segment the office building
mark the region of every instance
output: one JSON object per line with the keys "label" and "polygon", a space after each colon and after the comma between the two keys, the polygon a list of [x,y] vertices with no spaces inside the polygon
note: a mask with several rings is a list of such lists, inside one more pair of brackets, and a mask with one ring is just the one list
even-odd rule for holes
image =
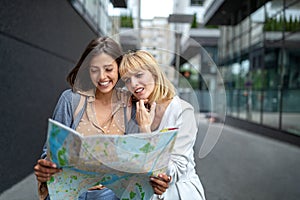
{"label": "office building", "polygon": [[226,90],[227,102],[227,117],[248,122],[252,124],[257,124],[275,129],[290,134],[300,135],[300,126],[299,122],[300,116],[300,70],[299,66],[300,60],[300,0],[249,0],[245,1],[233,0],[225,0],[219,1],[215,0],[213,1],[206,1],[207,7],[204,17],[204,23],[207,25],[219,25],[221,33],[218,46],[219,52],[217,65],[223,77]]}

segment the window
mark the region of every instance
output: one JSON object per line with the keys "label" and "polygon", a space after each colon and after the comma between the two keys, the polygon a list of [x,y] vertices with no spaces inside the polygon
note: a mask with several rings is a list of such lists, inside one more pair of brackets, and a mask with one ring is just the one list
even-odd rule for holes
{"label": "window", "polygon": [[203,5],[203,1],[205,0],[191,0],[191,6],[202,6]]}

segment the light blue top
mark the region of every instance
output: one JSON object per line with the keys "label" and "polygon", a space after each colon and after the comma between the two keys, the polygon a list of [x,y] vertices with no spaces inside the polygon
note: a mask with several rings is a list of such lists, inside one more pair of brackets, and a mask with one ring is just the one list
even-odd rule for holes
{"label": "light blue top", "polygon": [[[86,105],[87,104],[84,104],[83,109],[80,110],[75,120],[73,120],[73,114],[78,105],[80,100],[80,96],[78,93],[74,93],[71,89],[66,89],[61,95],[57,103],[53,113],[52,118],[53,119],[75,130],[78,125],[80,120],[83,116]],[[46,158],[47,154],[47,148],[45,144],[43,148],[43,154],[42,152],[41,158]]]}
{"label": "light blue top", "polygon": [[[78,93],[74,93],[71,89],[66,89],[61,95],[57,103],[53,113],[52,119],[53,119],[75,130],[79,123],[84,113],[86,106],[86,101],[83,106],[83,107],[76,116],[75,120],[74,118],[73,120],[73,115],[78,105],[80,100],[80,96]],[[78,199],[79,200],[118,200],[118,199],[110,189],[106,188],[105,188],[101,190],[90,190],[82,194]],[[47,154],[47,148],[46,143],[43,148],[43,152],[41,156],[41,158],[46,158]],[[47,196],[46,200],[50,200],[49,196]]]}

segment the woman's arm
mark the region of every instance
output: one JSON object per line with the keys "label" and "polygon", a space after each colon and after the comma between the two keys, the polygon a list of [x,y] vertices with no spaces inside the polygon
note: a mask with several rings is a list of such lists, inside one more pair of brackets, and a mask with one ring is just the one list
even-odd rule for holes
{"label": "woman's arm", "polygon": [[193,159],[193,147],[195,143],[196,139],[197,132],[198,130],[194,114],[194,109],[190,106],[183,106],[183,110],[179,114],[176,120],[174,127],[178,127],[178,132],[169,163],[168,172],[167,174],[171,176],[174,182],[176,182],[180,179],[182,175],[188,175],[188,165],[191,159]]}
{"label": "woman's arm", "polygon": [[[58,121],[66,125],[71,126],[72,122],[72,101],[73,99],[71,90],[67,90],[62,93],[62,94],[59,99],[54,110],[52,118],[57,121]],[[45,182],[49,180],[50,180],[51,176],[56,173],[61,171],[53,162],[46,160],[47,156],[47,147],[46,143],[45,143],[41,157],[41,159],[39,159],[34,167],[34,171],[38,181]]]}

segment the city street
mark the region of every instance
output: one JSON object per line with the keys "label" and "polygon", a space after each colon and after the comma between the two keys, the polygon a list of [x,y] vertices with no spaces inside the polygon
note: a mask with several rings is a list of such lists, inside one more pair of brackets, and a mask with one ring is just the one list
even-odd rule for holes
{"label": "city street", "polygon": [[[2,97],[0,110],[1,114],[0,164],[0,200],[38,200],[36,179],[32,169],[39,158],[47,136],[48,118],[62,118],[58,121],[70,121],[74,113],[73,108],[77,102],[73,96],[66,98],[62,94],[67,88],[80,93],[96,91],[89,103],[95,112],[93,119],[87,116],[89,109],[85,109],[81,121],[88,119],[83,132],[95,129],[102,133],[119,131],[115,125],[119,125],[115,116],[114,97],[109,103],[108,98],[112,91],[101,89],[123,87],[123,83],[115,85],[117,78],[127,79],[121,76],[121,58],[137,54],[138,50],[144,50],[150,53],[166,76],[173,84],[179,97],[191,104],[195,110],[198,123],[198,133],[194,148],[196,170],[204,187],[207,200],[300,200],[300,194],[300,53],[300,0],[163,0],[93,0],[43,1],[1,0],[0,5],[0,73]],[[156,88],[169,88],[161,91],[171,91],[169,85],[152,73]],[[141,78],[142,87],[137,85],[135,92],[148,94],[148,84]],[[106,77],[99,76],[98,81],[92,69],[105,67]],[[108,54],[109,64],[93,58]],[[152,125],[156,125],[165,113],[158,111],[159,116]],[[146,97],[152,103],[152,97],[160,96],[171,97],[164,92],[163,95],[153,95]],[[111,39],[115,41],[113,46],[101,44]],[[157,99],[157,103],[166,105],[164,99]],[[145,63],[135,67],[153,67]],[[110,75],[107,67],[115,66]],[[180,196],[185,200],[191,200],[189,192],[187,197]],[[76,125],[77,119],[72,118],[72,124]],[[135,142],[127,146],[138,147]],[[108,51],[99,49],[110,47]]]}
{"label": "city street", "polygon": [[[200,147],[209,125],[207,120],[203,115],[199,115],[199,133],[195,147],[195,153],[197,171],[199,175],[206,192],[207,200],[280,200],[284,199],[293,200],[298,200],[300,195],[299,185],[300,175],[299,167],[300,165],[300,148],[268,138],[262,137],[256,134],[229,126],[225,125],[218,141],[211,152],[205,157],[201,159],[198,158]],[[35,177],[32,173],[22,181],[17,184],[0,195],[0,200],[37,200],[36,183]],[[220,123],[212,123],[210,128],[213,130],[222,127]]]}
{"label": "city street", "polygon": [[[300,148],[292,145],[268,138],[246,131],[229,126],[224,127],[218,142],[210,153],[203,159],[196,159],[197,165],[197,170],[200,177],[205,188],[206,194],[208,200],[281,200],[285,199],[290,200],[295,200],[299,199],[300,193],[299,187],[300,173],[299,169],[300,163]],[[206,122],[200,123],[200,135],[201,133],[201,126],[207,127]],[[196,156],[199,146],[199,142],[196,146]],[[212,126],[221,126],[217,123]]]}

